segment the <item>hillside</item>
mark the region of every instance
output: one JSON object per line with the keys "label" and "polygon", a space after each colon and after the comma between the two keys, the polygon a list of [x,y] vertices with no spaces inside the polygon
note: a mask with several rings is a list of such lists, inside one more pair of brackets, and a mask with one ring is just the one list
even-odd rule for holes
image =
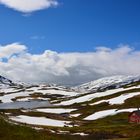
{"label": "hillside", "polygon": [[[130,124],[128,121],[128,117],[130,113],[136,110],[140,107],[139,100],[140,102],[140,81],[139,76],[115,76],[113,77],[108,77],[104,78],[81,85],[77,87],[68,88],[54,85],[43,85],[13,86],[11,85],[5,88],[1,88],[0,93],[1,94],[0,99],[1,103],[0,104],[1,118],[0,127],[3,127],[3,125],[10,125],[16,122],[17,126],[13,126],[17,132],[16,127],[22,126],[19,130],[27,126],[34,128],[38,130],[37,135],[43,133],[44,137],[50,136],[49,139],[53,138],[58,137],[58,139],[64,139],[64,135],[71,139],[77,138],[82,139],[132,139],[140,139],[140,126],[136,124]],[[7,85],[7,82],[0,82],[4,85]],[[3,123],[3,119],[8,122]],[[37,130],[35,130],[28,130],[33,132]],[[21,138],[22,140],[22,135],[18,134]],[[0,133],[0,137],[4,134]]]}
{"label": "hillside", "polygon": [[14,85],[14,83],[10,80],[0,75],[0,86],[4,86],[5,84],[5,86],[8,85]]}

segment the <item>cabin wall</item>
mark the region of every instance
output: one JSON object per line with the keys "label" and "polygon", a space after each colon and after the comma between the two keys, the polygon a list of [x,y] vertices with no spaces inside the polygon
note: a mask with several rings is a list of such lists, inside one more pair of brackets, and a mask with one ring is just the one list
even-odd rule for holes
{"label": "cabin wall", "polygon": [[138,115],[134,113],[135,114],[131,114],[129,117],[129,122],[132,123],[136,123],[140,124],[140,116],[138,116]]}

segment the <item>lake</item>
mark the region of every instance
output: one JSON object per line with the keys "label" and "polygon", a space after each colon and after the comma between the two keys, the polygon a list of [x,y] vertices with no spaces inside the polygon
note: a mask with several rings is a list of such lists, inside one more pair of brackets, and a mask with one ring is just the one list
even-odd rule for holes
{"label": "lake", "polygon": [[48,102],[50,101],[17,101],[19,102],[5,103],[0,103],[0,109],[22,109],[20,108],[27,109],[32,109],[42,107],[51,107],[52,105]]}

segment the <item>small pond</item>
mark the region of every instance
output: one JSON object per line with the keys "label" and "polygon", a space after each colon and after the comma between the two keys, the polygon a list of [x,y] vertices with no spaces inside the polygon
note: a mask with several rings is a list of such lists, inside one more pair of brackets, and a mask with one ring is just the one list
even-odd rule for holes
{"label": "small pond", "polygon": [[20,108],[27,109],[32,109],[42,107],[51,107],[52,105],[48,102],[50,101],[17,101],[19,102],[5,103],[0,103],[0,109],[22,109]]}

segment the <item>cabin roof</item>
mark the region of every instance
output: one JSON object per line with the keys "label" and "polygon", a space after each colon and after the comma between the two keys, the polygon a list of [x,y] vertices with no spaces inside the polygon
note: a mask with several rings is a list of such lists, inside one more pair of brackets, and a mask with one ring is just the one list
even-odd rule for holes
{"label": "cabin roof", "polygon": [[138,115],[139,117],[140,115],[140,110],[136,110],[138,111],[133,111],[130,115],[134,113]]}

